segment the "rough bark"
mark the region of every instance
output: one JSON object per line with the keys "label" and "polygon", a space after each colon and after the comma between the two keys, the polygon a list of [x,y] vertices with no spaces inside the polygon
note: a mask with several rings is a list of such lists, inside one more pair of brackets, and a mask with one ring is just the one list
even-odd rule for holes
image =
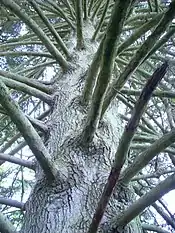
{"label": "rough bark", "polygon": [[[55,84],[55,102],[49,123],[50,127],[50,136],[48,142],[48,148],[55,165],[59,168],[60,173],[57,181],[53,183],[49,183],[41,174],[39,169],[37,173],[37,181],[25,206],[26,210],[25,218],[21,233],[27,232],[30,233],[68,233],[87,232],[94,212],[111,167],[121,133],[121,122],[116,112],[117,106],[113,103],[101,122],[92,143],[88,145],[81,143],[81,137],[82,129],[86,121],[86,116],[87,110],[81,104],[80,99],[84,82],[83,78],[89,62],[92,58],[92,55],[96,49],[93,45],[88,44],[86,51],[80,51],[74,54],[75,60],[75,69],[70,73],[59,75]],[[112,232],[116,223],[109,222],[112,218],[117,215],[129,205],[133,201],[134,193],[129,187],[118,187],[113,195],[100,225],[99,232]],[[124,230],[119,228],[117,232],[142,232],[138,220],[134,221]]]}

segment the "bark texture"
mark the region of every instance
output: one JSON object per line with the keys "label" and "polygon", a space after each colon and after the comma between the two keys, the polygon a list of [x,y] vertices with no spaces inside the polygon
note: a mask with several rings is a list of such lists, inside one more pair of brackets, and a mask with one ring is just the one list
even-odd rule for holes
{"label": "bark texture", "polygon": [[[57,75],[57,79],[54,85],[55,91],[55,102],[49,122],[50,129],[50,133],[47,146],[55,164],[59,169],[58,180],[54,183],[50,184],[43,176],[39,169],[37,176],[37,181],[26,205],[26,213],[23,227],[20,233],[82,233],[87,232],[94,212],[110,170],[112,163],[118,144],[119,138],[121,134],[121,122],[117,113],[117,106],[113,103],[101,122],[91,145],[82,144],[81,137],[82,129],[86,123],[87,109],[81,105],[81,97],[84,81],[85,73],[96,50],[96,46],[91,44],[90,40],[86,40],[86,50],[77,52],[73,50],[74,64],[74,70],[69,73]],[[116,223],[112,223],[111,219],[120,213],[127,206],[133,201],[134,194],[129,187],[117,187],[115,192],[112,197],[100,226],[99,232],[130,232],[141,233],[140,224],[137,224],[137,220],[132,223],[128,228],[115,230]],[[91,36],[90,33],[87,38]]]}

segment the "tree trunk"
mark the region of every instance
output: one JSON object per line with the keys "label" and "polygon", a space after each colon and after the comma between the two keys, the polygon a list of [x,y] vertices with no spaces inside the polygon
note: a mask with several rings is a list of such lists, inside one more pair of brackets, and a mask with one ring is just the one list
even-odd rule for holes
{"label": "tree trunk", "polygon": [[[57,182],[53,183],[49,183],[42,175],[40,168],[37,174],[37,181],[30,196],[28,201],[25,206],[26,210],[25,218],[21,233],[69,233],[87,232],[94,212],[107,179],[117,147],[119,138],[121,134],[121,122],[117,113],[117,106],[113,103],[101,122],[92,143],[88,146],[81,143],[81,136],[82,130],[86,122],[86,117],[87,109],[81,105],[80,99],[84,82],[83,78],[88,66],[89,62],[92,58],[92,51],[94,48],[89,44],[88,49],[75,54],[76,59],[75,62],[76,63],[74,71],[57,77],[57,81],[54,85],[55,89],[55,102],[49,122],[50,130],[50,135],[47,146],[55,164],[57,165],[60,171]],[[132,202],[133,195],[129,188],[118,187],[111,199],[101,223],[99,232],[117,232],[113,230],[114,224],[111,219],[117,215]],[[129,227],[130,231],[120,229],[118,232],[140,232],[140,228],[135,222]]]}

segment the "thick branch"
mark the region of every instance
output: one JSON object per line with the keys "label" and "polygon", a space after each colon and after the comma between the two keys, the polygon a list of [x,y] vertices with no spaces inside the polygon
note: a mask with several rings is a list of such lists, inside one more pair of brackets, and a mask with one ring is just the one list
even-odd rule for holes
{"label": "thick branch", "polygon": [[128,10],[130,7],[132,1],[130,0],[123,1],[119,0],[120,1],[116,1],[111,18],[111,19],[108,26],[106,34],[102,53],[102,67],[98,77],[97,82],[92,99],[92,101],[90,109],[88,113],[87,122],[85,128],[83,132],[83,136],[84,142],[89,143],[92,139],[94,134],[98,126],[101,115],[102,107],[103,103],[109,83],[110,81],[113,68],[115,55],[117,48],[117,43],[119,39]]}
{"label": "thick branch", "polygon": [[5,85],[0,80],[0,102],[4,108],[5,108],[12,120],[16,125],[18,129],[21,133],[38,161],[43,170],[47,177],[47,178],[52,180],[55,178],[56,174],[56,170],[54,166],[51,162],[51,158],[42,141],[40,137],[33,127],[29,121],[22,112],[14,101],[10,98],[9,97],[8,91]]}
{"label": "thick branch", "polygon": [[24,203],[19,202],[15,200],[8,199],[0,197],[0,204],[7,205],[13,207],[20,208],[18,209],[24,210]]}
{"label": "thick branch", "polygon": [[29,116],[27,116],[27,117],[34,127],[35,128],[39,130],[44,133],[47,133],[48,132],[48,128],[46,124],[43,123],[43,122],[33,118]]}
{"label": "thick branch", "polygon": [[77,46],[76,46],[78,50],[84,49],[85,48],[83,36],[83,21],[82,6],[82,0],[76,0],[75,3],[76,9],[75,7],[76,11],[76,25],[77,41]]}
{"label": "thick branch", "polygon": [[85,81],[85,87],[84,85],[83,95],[82,100],[83,98],[83,102],[86,106],[89,103],[93,93],[93,91],[96,81],[97,77],[96,79],[99,70],[101,59],[102,61],[102,53],[104,42],[105,37],[104,37],[101,42],[99,46],[91,64],[89,68],[87,73],[87,77]]}
{"label": "thick branch", "polygon": [[156,187],[152,188],[151,190],[141,197],[135,202],[125,211],[119,216],[116,219],[115,217],[114,223],[115,221],[117,226],[116,228],[125,226],[142,212],[145,208],[149,206],[159,199],[164,195],[175,188],[175,174],[174,174],[170,176],[163,181],[159,183]]}
{"label": "thick branch", "polygon": [[121,175],[120,179],[120,183],[121,182],[125,184],[128,184],[131,179],[143,168],[158,154],[173,143],[175,142],[175,129],[172,129],[170,132],[164,135],[159,139],[157,140],[144,151],[136,157],[135,161],[128,167],[127,167]]}
{"label": "thick branch", "polygon": [[0,75],[0,80],[4,82],[8,87],[15,89],[19,91],[21,91],[35,97],[40,99],[41,100],[45,102],[49,105],[50,105],[53,103],[53,99],[52,96],[45,93],[33,87],[31,87],[23,83],[16,81],[5,78],[1,76]]}
{"label": "thick branch", "polygon": [[101,197],[95,212],[92,222],[90,226],[89,233],[92,232],[96,232],[98,226],[104,213],[106,207],[112,193],[114,187],[117,181],[126,158],[130,147],[130,144],[137,128],[142,115],[148,102],[151,97],[152,93],[160,81],[164,76],[165,75],[168,64],[165,62],[161,67],[157,69],[147,82],[136,104],[131,117],[120,140],[120,142],[116,153],[115,156],[114,162],[110,173],[108,177],[108,180],[105,186]]}
{"label": "thick branch", "polygon": [[162,229],[163,228],[155,225],[151,225],[144,223],[143,222],[142,227],[143,229],[147,231],[151,231],[152,232],[153,231],[159,233],[169,233],[169,231]]}
{"label": "thick branch", "polygon": [[[12,144],[17,141],[17,140],[21,135],[22,134],[18,133],[14,136],[7,142],[6,143],[0,150],[0,153],[2,153],[6,151],[8,149],[9,149]],[[37,120],[42,120],[44,118],[50,113],[51,109],[50,107],[49,109],[44,112],[39,116],[38,115]]]}
{"label": "thick branch", "polygon": [[173,25],[172,29],[171,27],[167,33],[166,31],[166,34],[162,36],[163,37],[159,40],[158,41],[152,48],[144,59],[142,63],[149,57],[153,54],[159,49],[172,37],[175,32],[175,29]]}
{"label": "thick branch", "polygon": [[17,74],[16,74],[9,72],[1,70],[0,71],[0,75],[10,79],[15,80],[19,82],[23,83],[35,88],[48,94],[51,94],[52,93],[52,89],[38,81],[33,79],[29,79],[24,77]]}

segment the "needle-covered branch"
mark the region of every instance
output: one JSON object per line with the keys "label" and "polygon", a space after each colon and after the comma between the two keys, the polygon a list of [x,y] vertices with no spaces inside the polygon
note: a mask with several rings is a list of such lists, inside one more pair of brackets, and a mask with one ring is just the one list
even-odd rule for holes
{"label": "needle-covered branch", "polygon": [[170,176],[153,188],[151,190],[141,197],[136,201],[125,211],[114,219],[113,222],[115,222],[117,226],[116,229],[125,227],[127,224],[140,214],[144,209],[152,204],[163,196],[170,191],[174,189],[175,189],[175,174],[174,174]]}
{"label": "needle-covered branch", "polygon": [[153,44],[155,44],[165,30],[172,21],[175,15],[175,0],[173,0],[170,5],[169,8],[162,18],[161,20],[155,29],[152,33],[145,41],[137,51],[131,59],[129,63],[121,74],[118,78],[112,85],[104,102],[102,114],[103,115],[106,110],[111,102],[113,100],[117,93],[117,91],[121,90],[121,89],[126,82],[130,76],[138,67],[142,62],[152,48]]}
{"label": "needle-covered branch", "polygon": [[7,205],[13,207],[18,208],[22,210],[24,210],[24,203],[19,202],[15,200],[4,198],[0,197],[0,204]]}
{"label": "needle-covered branch", "polygon": [[89,143],[92,139],[95,132],[98,126],[101,114],[102,108],[103,103],[109,83],[110,82],[113,68],[115,55],[117,49],[117,45],[126,17],[128,11],[131,5],[131,0],[122,1],[118,0],[120,1],[116,1],[109,24],[107,30],[104,40],[104,44],[102,52],[102,63],[100,72],[98,77],[97,80],[96,86],[93,94],[92,101],[88,114],[87,118],[87,122],[84,130],[83,131],[83,138],[84,142]]}
{"label": "needle-covered branch", "polygon": [[3,233],[17,233],[17,230],[16,232],[15,228],[11,223],[5,216],[4,218],[4,216],[0,211],[0,232]]}
{"label": "needle-covered branch", "polygon": [[108,178],[107,182],[105,186],[94,215],[90,226],[89,233],[96,232],[99,224],[103,215],[112,193],[120,174],[122,168],[125,162],[131,142],[133,138],[141,118],[148,102],[151,97],[152,93],[155,89],[160,81],[164,76],[166,72],[168,65],[166,61],[161,67],[157,69],[147,82],[136,104],[131,117],[127,125],[126,126],[121,138],[119,144],[115,157],[114,162],[109,175]]}
{"label": "needle-covered branch", "polygon": [[6,161],[22,166],[26,167],[30,169],[35,170],[35,166],[33,162],[29,161],[19,158],[12,156],[12,155],[0,153],[0,160],[2,161]]}
{"label": "needle-covered branch", "polygon": [[60,65],[65,71],[70,67],[68,63],[62,55],[58,50],[53,44],[51,41],[46,35],[41,28],[37,25],[35,21],[25,13],[24,12],[19,5],[12,0],[1,0],[2,4],[18,16],[26,25],[32,29],[32,30],[38,37],[43,43],[46,47],[52,56],[57,60]]}
{"label": "needle-covered branch", "polygon": [[5,108],[13,122],[15,123],[18,129],[21,133],[28,145],[31,150],[35,156],[40,165],[48,179],[53,180],[55,177],[57,172],[54,166],[55,165],[51,163],[51,158],[49,154],[40,137],[32,125],[19,108],[15,101],[12,100],[9,96],[7,88],[1,80],[0,83],[0,101],[1,105]]}
{"label": "needle-covered branch", "polygon": [[9,72],[1,70],[0,71],[0,76],[4,76],[3,77],[18,81],[19,82],[29,85],[31,87],[33,87],[45,93],[50,94],[52,93],[52,89],[38,81],[33,79],[29,79],[23,76]]}

